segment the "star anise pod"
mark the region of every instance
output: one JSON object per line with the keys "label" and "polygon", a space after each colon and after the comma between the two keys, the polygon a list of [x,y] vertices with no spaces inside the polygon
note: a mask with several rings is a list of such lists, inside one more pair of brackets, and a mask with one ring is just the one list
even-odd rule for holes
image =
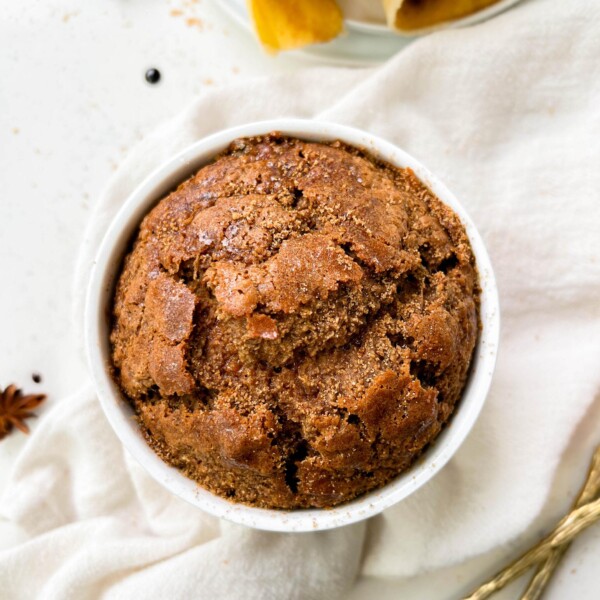
{"label": "star anise pod", "polygon": [[24,433],[29,433],[29,429],[24,420],[37,416],[32,411],[38,407],[47,397],[43,394],[35,394],[23,395],[20,389],[13,385],[9,385],[4,391],[0,391],[0,440],[6,436],[15,427]]}

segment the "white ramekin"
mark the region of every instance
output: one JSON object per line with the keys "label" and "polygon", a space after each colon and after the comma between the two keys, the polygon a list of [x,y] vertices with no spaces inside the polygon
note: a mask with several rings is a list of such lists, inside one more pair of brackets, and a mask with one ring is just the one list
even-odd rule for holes
{"label": "white ramekin", "polygon": [[[409,496],[435,475],[452,457],[471,429],[484,403],[490,384],[495,363],[499,336],[499,307],[495,279],[490,261],[482,240],[470,218],[451,192],[418,161],[391,143],[360,130],[332,123],[313,120],[281,119],[248,124],[221,131],[198,141],[149,175],[127,199],[112,222],[98,250],[91,273],[85,308],[85,329],[86,347],[91,370],[102,407],[111,425],[124,446],[151,475],[166,488],[183,499],[216,516],[255,528],[277,531],[316,531],[342,526],[371,517]],[[481,294],[481,331],[475,352],[471,373],[462,397],[450,424],[412,467],[385,486],[337,508],[284,511],[260,509],[233,503],[209,492],[162,461],[146,443],[139,429],[130,406],[125,400],[110,375],[109,308],[116,278],[132,237],[144,216],[164,195],[223,150],[236,138],[263,134],[277,131],[307,140],[322,141],[340,140],[359,147],[399,167],[409,167],[440,199],[457,213],[465,227],[475,255],[480,276]]]}

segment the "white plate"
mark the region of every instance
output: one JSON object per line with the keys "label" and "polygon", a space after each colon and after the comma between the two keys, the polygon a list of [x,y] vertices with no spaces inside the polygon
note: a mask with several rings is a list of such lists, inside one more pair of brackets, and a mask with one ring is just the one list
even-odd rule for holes
{"label": "white plate", "polygon": [[392,33],[387,26],[385,14],[381,0],[336,0],[343,13],[347,27],[352,30],[365,33],[383,35]]}
{"label": "white plate", "polygon": [[[488,19],[504,11],[521,0],[502,0],[486,8],[466,17],[407,34],[400,34],[389,29],[385,23],[383,11],[369,9],[369,4],[380,0],[338,0],[345,14],[350,16],[345,19],[345,32],[331,42],[314,45],[289,53],[318,61],[347,66],[372,66],[386,60],[420,36],[440,30],[468,26]],[[254,31],[247,8],[246,0],[221,0],[217,4],[239,24],[254,35]]]}
{"label": "white plate", "polygon": [[[297,51],[292,51],[288,53],[317,61],[346,66],[373,66],[385,61],[411,42],[413,38],[397,35],[382,24],[378,24],[365,21],[345,20],[346,32],[330,42],[322,44],[316,44]],[[242,27],[254,35],[254,31],[250,19],[245,0],[220,0],[217,4],[227,13]]]}

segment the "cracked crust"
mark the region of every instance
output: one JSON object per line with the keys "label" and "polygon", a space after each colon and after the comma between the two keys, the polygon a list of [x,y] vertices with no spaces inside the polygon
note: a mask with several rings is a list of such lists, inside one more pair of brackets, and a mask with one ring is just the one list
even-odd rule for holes
{"label": "cracked crust", "polygon": [[464,387],[478,332],[478,286],[474,258],[462,225],[452,211],[437,200],[409,169],[399,169],[376,161],[361,151],[338,142],[323,145],[274,134],[239,141],[164,198],[144,219],[130,254],[126,257],[114,299],[111,341],[115,377],[135,410],[150,445],[164,459],[213,492],[239,502],[271,508],[332,507],[383,485],[409,466],[448,420]]}

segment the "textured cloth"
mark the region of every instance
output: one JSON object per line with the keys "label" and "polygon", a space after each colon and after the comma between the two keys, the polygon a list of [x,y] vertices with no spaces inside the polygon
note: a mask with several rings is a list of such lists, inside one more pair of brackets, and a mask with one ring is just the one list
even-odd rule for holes
{"label": "textured cloth", "polygon": [[419,158],[453,190],[473,218],[487,244],[498,278],[503,324],[499,360],[489,399],[472,433],[446,468],[412,497],[367,523],[323,533],[277,534],[252,531],[217,520],[171,496],[129,459],[104,419],[91,387],[53,404],[20,453],[0,506],[0,577],[3,598],[131,598],[186,598],[309,599],[342,597],[359,571],[374,576],[402,577],[457,562],[511,540],[532,522],[548,497],[554,472],[578,422],[583,418],[600,386],[600,197],[600,35],[600,5],[594,1],[539,0],[524,3],[497,18],[467,29],[437,33],[414,43],[379,69],[360,71],[321,69],[229,87],[200,97],[186,112],[144,141],[124,163],[98,204],[81,258],[76,297],[80,322],[81,297],[91,258],[110,219],[134,187],[152,169],[204,135],[231,125],[280,116],[311,117],[357,126],[387,138]]}

